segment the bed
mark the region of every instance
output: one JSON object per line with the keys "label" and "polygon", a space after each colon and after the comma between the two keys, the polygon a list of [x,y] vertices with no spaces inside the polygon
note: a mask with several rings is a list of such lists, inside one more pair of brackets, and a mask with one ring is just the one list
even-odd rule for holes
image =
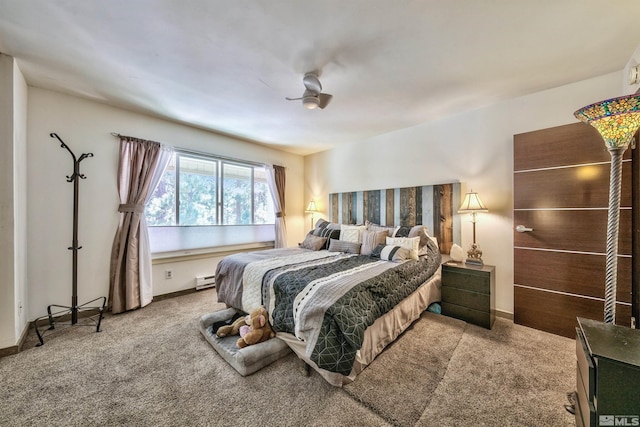
{"label": "bed", "polygon": [[216,282],[218,301],[243,312],[248,312],[261,305],[267,307],[270,322],[278,338],[282,339],[302,360],[318,372],[332,385],[341,386],[351,382],[390,343],[415,321],[430,304],[440,300],[440,267],[442,259],[438,245],[424,226],[404,226],[404,235],[400,237],[402,227],[384,227],[368,222],[360,226],[343,225],[320,220],[298,248],[275,249],[230,255],[217,263]]}

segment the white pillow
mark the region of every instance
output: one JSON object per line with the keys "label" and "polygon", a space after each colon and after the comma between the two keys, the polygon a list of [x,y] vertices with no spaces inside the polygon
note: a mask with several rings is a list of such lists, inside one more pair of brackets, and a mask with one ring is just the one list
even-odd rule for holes
{"label": "white pillow", "polygon": [[364,225],[358,226],[360,225],[348,225],[342,224],[340,230],[340,236],[339,240],[353,242],[358,243],[362,243],[362,234],[366,228]]}
{"label": "white pillow", "polygon": [[409,258],[417,260],[420,240],[420,237],[415,237],[411,238],[405,237],[394,237],[396,238],[386,237],[386,244],[389,245],[399,246],[410,250]]}

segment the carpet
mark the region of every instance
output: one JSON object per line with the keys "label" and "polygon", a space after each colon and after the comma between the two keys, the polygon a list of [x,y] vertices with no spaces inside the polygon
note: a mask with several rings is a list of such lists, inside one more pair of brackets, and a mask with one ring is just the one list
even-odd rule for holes
{"label": "carpet", "polygon": [[302,362],[292,353],[248,377],[242,377],[217,354],[198,331],[198,320],[204,314],[225,308],[216,302],[215,289],[154,302],[145,308],[122,314],[105,316],[100,334],[91,328],[75,327],[45,338],[45,346],[33,347],[37,340],[31,330],[24,352],[0,359],[0,426],[88,426],[111,425],[144,426],[243,426],[266,425],[293,426],[443,426],[452,425],[527,426],[551,426],[574,425],[562,406],[575,381],[575,341],[519,326],[501,318],[491,331],[446,317],[427,312],[367,367],[353,383],[343,388],[334,388],[313,371],[308,378],[303,375]]}
{"label": "carpet", "polygon": [[356,381],[345,386],[344,390],[351,396],[371,409],[382,417],[395,425],[412,426],[417,422],[431,399],[436,388],[446,372],[449,362],[463,335],[466,323],[462,321],[428,312],[424,312],[419,320],[406,330],[395,342],[390,345],[357,377]]}
{"label": "carpet", "polygon": [[507,320],[498,318],[492,330],[471,326],[467,328],[456,350],[449,361],[448,369],[416,426],[434,426],[433,420],[438,420],[438,426],[474,425],[479,426],[575,426],[575,418],[562,407],[567,401],[566,392],[575,389],[576,374],[575,355],[575,341],[562,337],[514,324]]}

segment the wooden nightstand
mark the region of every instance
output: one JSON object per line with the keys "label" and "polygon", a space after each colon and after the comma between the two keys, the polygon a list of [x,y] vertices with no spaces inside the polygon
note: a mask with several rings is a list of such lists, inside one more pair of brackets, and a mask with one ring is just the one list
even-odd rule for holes
{"label": "wooden nightstand", "polygon": [[577,373],[576,388],[577,397],[575,406],[576,426],[599,426],[610,425],[631,426],[640,424],[640,396],[637,391],[640,383],[640,331],[625,327],[582,318],[578,318],[578,324],[576,342]]}
{"label": "wooden nightstand", "polygon": [[495,267],[489,265],[475,266],[458,263],[444,263],[442,267],[441,305],[442,309],[442,314],[460,319],[476,325],[491,329],[495,320]]}

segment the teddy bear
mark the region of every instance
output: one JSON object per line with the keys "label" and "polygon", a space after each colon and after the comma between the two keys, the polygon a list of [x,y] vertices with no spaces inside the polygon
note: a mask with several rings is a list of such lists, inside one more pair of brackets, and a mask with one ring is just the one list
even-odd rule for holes
{"label": "teddy bear", "polygon": [[245,319],[246,325],[240,327],[240,337],[237,342],[237,346],[240,348],[259,343],[275,337],[275,333],[269,324],[268,319],[268,313],[264,307],[259,307],[251,312]]}
{"label": "teddy bear", "polygon": [[238,335],[241,327],[246,325],[246,316],[237,315],[238,317],[234,319],[231,324],[225,324],[221,326],[217,329],[216,334],[218,337],[222,338],[227,336]]}

